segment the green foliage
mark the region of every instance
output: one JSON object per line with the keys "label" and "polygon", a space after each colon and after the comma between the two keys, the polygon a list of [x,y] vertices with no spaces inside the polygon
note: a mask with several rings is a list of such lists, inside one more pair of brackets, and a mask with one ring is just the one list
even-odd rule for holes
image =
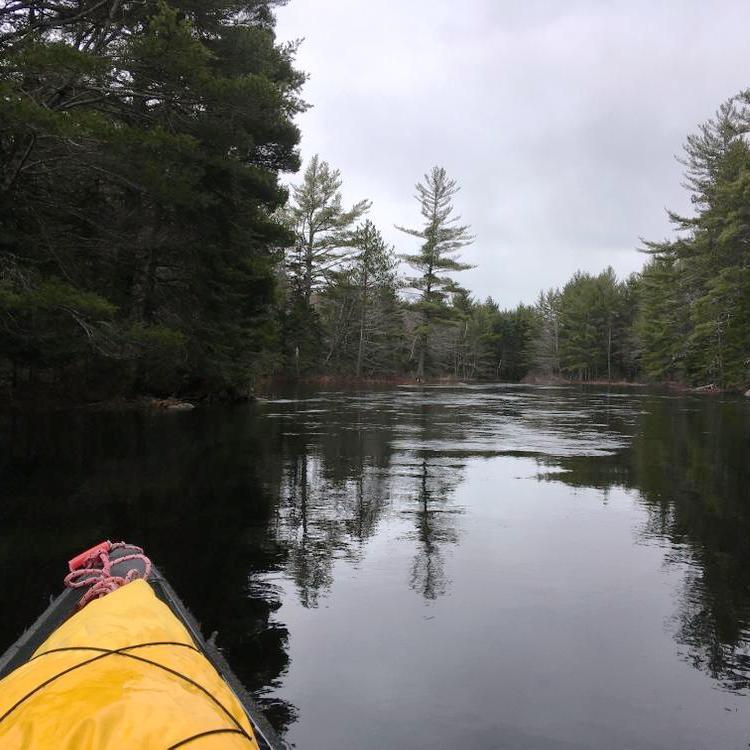
{"label": "green foliage", "polygon": [[463,380],[478,378],[491,378],[496,375],[495,345],[496,341],[494,326],[498,310],[494,302],[490,298],[484,303],[477,303],[465,290],[461,290],[454,295],[452,304],[456,320],[453,351],[454,374]]}
{"label": "green foliage", "polygon": [[496,325],[495,334],[497,342],[498,360],[498,373],[501,379],[512,381],[521,381],[533,367],[533,344],[539,334],[540,321],[538,313],[535,308],[522,304],[513,310],[501,311]]}
{"label": "green foliage", "polygon": [[75,363],[91,351],[109,352],[113,346],[110,329],[112,319],[116,313],[116,307],[97,294],[80,290],[57,278],[34,278],[22,274],[17,267],[7,265],[0,281],[0,351],[17,366],[35,367],[41,359],[52,367],[61,368]]}
{"label": "green foliage", "polygon": [[518,379],[528,373],[548,378],[559,376],[584,380],[633,377],[637,374],[639,353],[633,330],[638,296],[639,280],[636,275],[624,282],[618,281],[612,269],[608,268],[597,276],[578,272],[566,283],[562,290],[551,289],[541,293],[535,306],[528,308],[520,305],[516,312],[524,346],[515,348],[520,353],[514,356],[512,370]]}
{"label": "green foliage", "polygon": [[450,274],[472,268],[467,264],[460,262],[459,251],[473,241],[468,225],[460,225],[460,217],[453,216],[453,198],[459,189],[455,180],[449,179],[444,168],[436,166],[424,178],[424,182],[416,185],[416,194],[424,224],[419,230],[397,226],[402,232],[421,240],[422,244],[418,253],[401,255],[401,259],[417,271],[418,275],[406,279],[406,285],[420,295],[415,307],[420,315],[420,319],[414,330],[418,377],[424,377],[427,359],[430,353],[432,329],[436,323],[450,321],[452,314],[447,302],[450,295],[462,291]]}
{"label": "green foliage", "polygon": [[309,306],[314,292],[321,290],[349,257],[353,239],[352,226],[370,209],[370,202],[366,200],[360,201],[348,209],[344,209],[342,196],[340,191],[342,182],[339,170],[333,169],[316,154],[305,169],[302,183],[292,188],[292,200],[281,214],[283,222],[294,234],[294,244],[288,259],[288,271],[294,295],[302,297]]}
{"label": "green foliage", "polygon": [[275,288],[280,246],[288,242],[288,232],[273,216],[287,198],[277,173],[297,169],[299,133],[291,118],[305,107],[298,94],[305,77],[293,67],[294,45],[277,45],[273,31],[273,0],[234,1],[152,0],[142,3],[53,3],[38,14],[38,4],[19,0],[0,10],[0,117],[4,123],[0,136],[0,231],[2,343],[1,357],[39,372],[62,366],[101,371],[142,391],[176,391],[187,381],[202,381],[210,388],[245,388],[256,374],[276,365],[278,345]]}
{"label": "green foliage", "polygon": [[537,315],[537,333],[530,348],[530,363],[532,368],[546,377],[559,375],[561,370],[560,357],[560,326],[561,296],[559,290],[550,289],[546,293],[541,291],[535,307]]}
{"label": "green foliage", "polygon": [[614,373],[613,360],[623,344],[615,339],[619,320],[623,313],[625,288],[618,282],[612,269],[608,268],[596,278],[586,274],[578,273],[564,286],[559,299],[559,347],[561,371],[576,376],[582,380],[604,378],[611,379]]}
{"label": "green foliage", "polygon": [[[680,235],[673,242],[645,243],[651,258],[641,273],[619,282],[611,268],[596,276],[578,272],[560,289],[542,293],[535,307],[500,312],[463,298],[456,307],[464,322],[456,354],[457,372],[488,377],[493,365],[499,378],[519,379],[529,374],[585,380],[646,377],[655,380],[683,380],[696,385],[708,385],[745,390],[750,384],[750,102],[750,92],[744,92],[722,105],[716,116],[688,138],[685,149],[686,181],[698,212],[690,219],[670,214]],[[492,335],[487,321],[494,320]],[[487,355],[494,345],[495,357]]]}
{"label": "green foliage", "polygon": [[643,370],[647,377],[657,380],[672,380],[681,377],[684,369],[684,334],[687,322],[687,308],[684,302],[674,255],[670,253],[663,253],[648,263],[644,269],[641,279],[641,302],[637,320],[637,327],[643,351],[642,358]]}
{"label": "green foliage", "polygon": [[750,147],[746,138],[750,129],[750,93],[744,92],[720,106],[715,118],[703,124],[697,133],[688,138],[685,148],[686,177],[697,212],[694,217],[686,218],[672,214],[672,220],[682,233],[677,241],[670,243],[647,243],[647,250],[654,256],[643,275],[642,306],[639,327],[642,340],[644,370],[652,378],[676,377],[697,385],[713,384],[722,387],[744,389],[750,384],[750,224]]}
{"label": "green foliage", "polygon": [[533,345],[539,334],[540,321],[537,309],[523,304],[511,310],[501,310],[492,297],[479,303],[462,290],[454,295],[452,306],[452,321],[450,325],[436,326],[435,339],[447,338],[450,343],[453,360],[453,374],[460,379],[476,379],[518,381],[524,378],[533,367]]}
{"label": "green foliage", "polygon": [[285,368],[288,373],[297,377],[318,373],[322,365],[323,333],[319,312],[311,305],[306,303],[303,297],[295,295],[287,309],[283,309],[282,320],[282,332],[284,343]]}
{"label": "green foliage", "polygon": [[398,296],[397,263],[393,249],[386,244],[380,233],[371,221],[367,220],[354,231],[351,238],[351,253],[347,265],[332,277],[332,281],[322,296],[321,305],[326,342],[326,367],[337,372],[371,376],[392,374],[402,370],[404,335],[401,305]]}
{"label": "green foliage", "polygon": [[178,351],[183,350],[187,340],[185,336],[182,332],[171,329],[165,326],[157,325],[147,326],[142,323],[135,323],[131,328],[129,332],[129,336],[134,345],[156,351]]}

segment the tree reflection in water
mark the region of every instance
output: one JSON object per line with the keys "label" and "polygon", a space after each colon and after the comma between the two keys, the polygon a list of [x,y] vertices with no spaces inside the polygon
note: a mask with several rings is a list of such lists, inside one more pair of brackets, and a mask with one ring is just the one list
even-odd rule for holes
{"label": "tree reflection in water", "polygon": [[636,491],[648,512],[648,519],[640,534],[640,542],[665,547],[667,563],[684,567],[683,585],[676,593],[677,609],[669,625],[685,659],[696,668],[706,672],[728,690],[735,692],[750,690],[750,480],[750,418],[740,402],[687,397],[683,399],[648,396],[640,400],[637,419],[625,432],[633,438],[626,446],[612,455],[592,457],[539,458],[542,464],[559,470],[540,474],[540,480],[561,482],[576,487],[595,487],[604,490],[616,486]]}
{"label": "tree reflection in water", "polygon": [[447,592],[450,582],[446,570],[445,557],[441,545],[458,543],[458,532],[452,525],[452,515],[461,511],[444,507],[451,493],[461,480],[460,470],[462,466],[434,464],[430,465],[427,458],[423,458],[420,470],[418,495],[415,499],[416,509],[412,511],[416,520],[415,540],[417,547],[410,574],[410,586],[427,600],[433,601]]}

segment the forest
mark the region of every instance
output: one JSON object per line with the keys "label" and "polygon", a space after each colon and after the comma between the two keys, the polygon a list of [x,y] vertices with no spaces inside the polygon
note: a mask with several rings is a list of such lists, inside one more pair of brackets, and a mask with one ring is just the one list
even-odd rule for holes
{"label": "forest", "polygon": [[19,400],[49,396],[77,401],[139,395],[237,398],[267,378],[478,379],[513,381],[649,381],[745,390],[750,378],[750,90],[735,95],[686,140],[683,162],[694,211],[692,216],[672,215],[673,239],[643,242],[644,270],[621,280],[610,267],[597,274],[578,272],[559,288],[542,291],[535,303],[509,307],[501,300],[477,300],[461,285],[462,251],[475,238],[453,209],[459,183],[437,165],[417,181],[412,226],[400,228],[404,242],[395,248],[385,241],[369,200],[346,204],[341,173],[318,154],[301,163],[296,116],[309,106],[302,97],[306,75],[295,67],[296,44],[276,39],[274,11],[286,0],[148,0],[136,3],[123,0],[10,0],[0,13],[0,395]]}

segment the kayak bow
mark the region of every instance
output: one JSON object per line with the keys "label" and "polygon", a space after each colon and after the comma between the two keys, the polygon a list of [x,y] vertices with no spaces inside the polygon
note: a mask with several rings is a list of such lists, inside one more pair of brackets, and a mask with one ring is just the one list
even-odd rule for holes
{"label": "kayak bow", "polygon": [[26,632],[0,658],[0,747],[41,750],[119,750],[124,747],[159,750],[187,747],[191,750],[282,750],[284,746],[214,645],[203,638],[197,623],[166,580],[136,546],[104,542],[71,560],[65,589]]}

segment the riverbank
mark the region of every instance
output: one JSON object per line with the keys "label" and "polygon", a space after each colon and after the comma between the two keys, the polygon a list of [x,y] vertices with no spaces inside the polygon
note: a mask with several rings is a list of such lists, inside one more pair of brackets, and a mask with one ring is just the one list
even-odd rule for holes
{"label": "riverbank", "polygon": [[[0,411],[19,412],[58,411],[72,409],[103,411],[144,411],[163,412],[186,411],[209,404],[231,404],[246,403],[257,398],[269,398],[298,387],[308,390],[321,389],[338,389],[347,390],[385,388],[400,386],[415,386],[496,384],[515,385],[509,381],[494,381],[463,379],[452,376],[420,378],[403,375],[364,377],[329,375],[311,375],[299,378],[277,377],[258,380],[254,389],[245,393],[223,391],[215,393],[187,394],[183,397],[121,396],[92,400],[65,397],[59,394],[38,394],[33,397],[13,398],[8,394],[0,398]],[[744,395],[750,398],[750,391],[722,389],[712,384],[696,387],[673,381],[653,382],[602,379],[583,381],[555,376],[534,376],[526,376],[519,385],[573,387],[610,387],[640,389],[663,389],[672,393],[714,396],[721,395]]]}
{"label": "riverbank", "polygon": [[157,412],[188,411],[193,409],[197,406],[195,402],[173,398],[155,398],[144,396],[138,397],[117,397],[89,402],[77,400],[68,400],[59,398],[26,400],[12,399],[0,399],[0,411],[14,413],[27,413],[50,412],[74,410],[89,411],[116,412],[149,411]]}
{"label": "riverbank", "polygon": [[523,378],[521,384],[529,385],[554,386],[552,385],[567,386],[623,387],[665,389],[672,392],[711,395],[744,395],[750,397],[750,389],[746,392],[741,389],[727,389],[721,388],[712,383],[700,386],[692,386],[676,381],[649,382],[645,381],[617,380],[596,379],[583,381],[575,379],[568,379],[557,376],[540,376],[533,375]]}

